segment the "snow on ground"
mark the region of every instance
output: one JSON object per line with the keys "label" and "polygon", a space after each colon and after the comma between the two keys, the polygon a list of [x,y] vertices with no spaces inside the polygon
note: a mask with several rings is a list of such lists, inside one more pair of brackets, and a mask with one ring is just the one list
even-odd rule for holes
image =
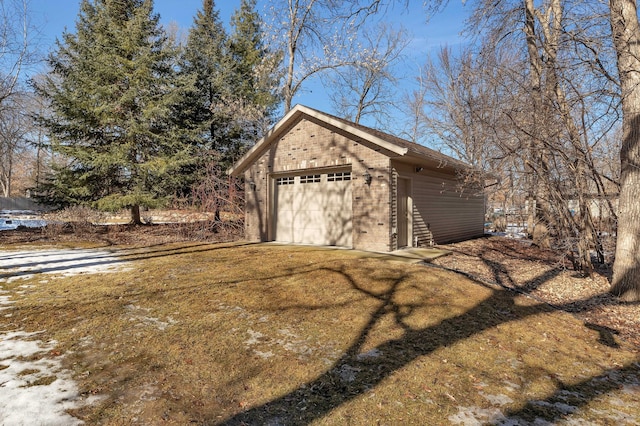
{"label": "snow on ground", "polygon": [[35,212],[18,210],[0,210],[0,231],[17,229],[19,226],[32,227],[36,228],[45,226],[46,222]]}
{"label": "snow on ground", "polygon": [[0,283],[30,278],[37,274],[53,274],[67,276],[89,273],[102,273],[123,271],[125,262],[112,252],[104,250],[70,249],[49,249],[51,250],[9,251],[0,251]]}
{"label": "snow on ground", "polygon": [[83,424],[79,420],[71,416],[64,411],[91,402],[79,395],[75,384],[67,372],[63,371],[58,360],[51,356],[55,342],[44,342],[32,339],[39,333],[27,333],[23,331],[0,333],[0,418],[3,425],[73,425]]}
{"label": "snow on ground", "polygon": [[526,228],[527,227],[515,224],[509,224],[504,232],[491,232],[488,234],[495,236],[503,236],[509,238],[520,239],[524,239],[527,237]]}
{"label": "snow on ground", "polygon": [[[55,341],[44,342],[37,339],[38,333],[28,333],[22,330],[5,330],[0,333],[0,423],[4,426],[34,425],[62,426],[83,424],[82,422],[66,413],[65,410],[92,403],[98,397],[86,398],[79,395],[75,382],[71,378],[69,372],[62,369],[60,360],[55,350]],[[113,272],[125,270],[124,261],[112,253],[104,250],[88,250],[42,250],[20,251],[0,251],[0,285],[18,279],[24,279],[41,274],[68,276],[78,274],[87,274]],[[0,290],[0,312],[7,318],[12,317],[10,312],[12,301],[6,291]],[[46,285],[47,280],[42,280],[39,284]]]}

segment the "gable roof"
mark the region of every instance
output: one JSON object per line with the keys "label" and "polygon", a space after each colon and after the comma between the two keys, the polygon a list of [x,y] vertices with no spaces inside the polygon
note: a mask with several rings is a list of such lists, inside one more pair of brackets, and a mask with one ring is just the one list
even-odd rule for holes
{"label": "gable roof", "polygon": [[461,161],[419,144],[411,142],[389,134],[301,105],[296,105],[276,124],[243,156],[226,172],[231,175],[237,176],[244,172],[270,144],[276,140],[293,124],[306,116],[326,124],[328,126],[339,129],[386,150],[391,153],[391,158],[408,158],[418,160],[425,160],[438,163],[439,167],[445,167],[457,169],[470,169],[469,165]]}

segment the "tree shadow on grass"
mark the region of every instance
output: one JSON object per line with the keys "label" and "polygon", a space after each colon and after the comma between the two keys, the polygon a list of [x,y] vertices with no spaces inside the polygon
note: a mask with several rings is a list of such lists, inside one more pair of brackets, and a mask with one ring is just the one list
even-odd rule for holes
{"label": "tree shadow on grass", "polygon": [[[491,290],[491,295],[466,311],[430,326],[420,328],[410,324],[413,311],[430,306],[428,298],[421,295],[411,300],[401,302],[398,296],[410,281],[413,274],[398,268],[393,273],[379,272],[374,268],[361,270],[357,277],[345,267],[334,265],[324,266],[305,262],[304,266],[293,266],[279,270],[277,274],[265,270],[270,275],[260,278],[250,273],[237,282],[225,282],[224,285],[247,283],[251,280],[285,278],[316,271],[339,275],[365,300],[375,301],[374,306],[354,341],[326,371],[288,394],[242,412],[220,422],[231,425],[296,424],[309,424],[324,417],[337,408],[365,394],[379,385],[393,374],[417,359],[503,324],[554,311],[558,308],[572,312],[584,300],[557,307],[542,303],[516,304],[516,298],[545,280],[553,278],[554,274],[545,273],[522,284],[517,292],[486,283],[475,282]],[[584,394],[573,406],[583,406],[602,392],[617,389],[623,381],[606,381],[617,375],[636,375],[640,369],[636,362],[606,371],[602,376],[592,377],[573,385],[557,382],[557,391],[543,401],[529,401],[521,408],[505,413],[510,418],[543,418],[548,421],[561,419],[568,414],[562,410],[564,399],[576,393]],[[402,333],[374,347],[376,351],[384,356],[368,356],[372,351],[364,351],[366,343],[383,320],[391,316]],[[141,257],[159,257],[203,251],[211,251],[211,247],[194,247],[173,251],[158,247],[156,253],[140,253]],[[335,305],[327,301],[328,305],[316,307],[287,305],[282,309],[329,309]],[[162,292],[195,291],[198,287],[163,288]],[[369,281],[370,277],[386,285],[372,288],[361,284]],[[597,329],[601,336],[608,331]],[[597,299],[603,304],[611,301]],[[245,370],[243,374],[256,374]],[[221,420],[209,419],[213,423]]]}
{"label": "tree shadow on grass", "polygon": [[[21,276],[31,276],[36,274],[55,273],[72,273],[78,269],[124,266],[132,262],[168,257],[209,252],[237,247],[244,247],[259,244],[247,242],[245,243],[200,243],[187,245],[183,244],[177,247],[172,247],[166,244],[132,249],[126,249],[110,250],[102,248],[57,250],[47,250],[41,253],[37,250],[32,250],[27,254],[13,257],[9,255],[0,257],[0,271],[10,268],[10,272],[0,273],[0,281]],[[20,258],[38,260],[21,261]],[[61,257],[59,253],[66,254]]]}
{"label": "tree shadow on grass", "polygon": [[[523,408],[505,413],[508,418],[520,418],[533,421],[538,418],[551,418],[555,420],[561,420],[591,401],[609,392],[619,390],[633,392],[632,387],[637,394],[640,385],[640,366],[637,362],[617,368],[607,369],[604,373],[594,377],[588,378],[576,384],[557,383],[557,390],[543,401],[528,401]],[[617,413],[619,423],[635,424],[638,419],[621,413]]]}
{"label": "tree shadow on grass", "polygon": [[[491,296],[460,315],[448,318],[435,325],[423,328],[412,327],[407,320],[413,311],[413,306],[395,302],[399,286],[407,279],[407,275],[397,276],[385,291],[375,292],[366,290],[357,284],[357,280],[342,269],[328,268],[348,279],[352,288],[377,301],[378,305],[353,343],[329,369],[314,380],[279,398],[237,414],[221,423],[227,425],[302,425],[309,424],[323,417],[342,405],[370,391],[395,372],[421,357],[503,324],[541,314],[553,312],[559,309],[571,311],[573,303],[566,306],[554,307],[546,303],[530,304],[516,304],[516,297],[533,288],[541,282],[552,277],[554,273],[533,279],[521,286],[518,292],[476,282],[492,290]],[[400,337],[391,339],[375,347],[375,352],[385,354],[381,357],[371,357],[362,352],[363,346],[372,331],[384,316],[393,315],[395,322],[404,331]],[[559,386],[556,394],[550,396],[546,404],[553,404],[563,392],[584,392],[585,400],[580,405],[585,404],[600,393],[593,391],[593,383],[597,383],[612,374],[636,372],[640,369],[636,363],[608,371],[601,380],[595,377],[573,386]],[[518,418],[532,413],[549,421],[560,419],[566,412],[549,410],[540,413],[533,408],[545,405],[545,401],[529,402],[523,409],[508,413],[512,417]],[[611,384],[608,389],[614,389],[620,385]]]}

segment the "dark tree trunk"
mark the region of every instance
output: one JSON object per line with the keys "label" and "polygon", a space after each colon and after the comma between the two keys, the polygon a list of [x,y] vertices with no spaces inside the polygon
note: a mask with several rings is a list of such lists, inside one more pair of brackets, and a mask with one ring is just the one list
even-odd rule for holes
{"label": "dark tree trunk", "polygon": [[140,206],[138,205],[133,205],[135,206],[131,206],[131,223],[135,225],[142,225],[143,223],[141,219],[140,210]]}

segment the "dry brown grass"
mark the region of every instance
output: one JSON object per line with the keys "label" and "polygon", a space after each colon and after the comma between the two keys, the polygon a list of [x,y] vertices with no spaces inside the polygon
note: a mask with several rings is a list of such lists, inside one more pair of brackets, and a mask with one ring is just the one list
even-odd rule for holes
{"label": "dry brown grass", "polygon": [[573,316],[516,293],[479,284],[454,273],[430,267],[355,256],[351,251],[259,245],[183,243],[117,251],[130,262],[131,270],[112,274],[75,276],[41,282],[41,277],[1,284],[13,297],[12,316],[0,318],[3,328],[19,327],[29,331],[46,330],[47,337],[59,341],[56,347],[84,393],[106,396],[102,401],[72,413],[89,424],[358,424],[455,424],[472,417],[485,424],[507,418],[530,422],[540,418],[553,423],[571,419],[600,424],[637,424],[640,401],[638,353],[613,335],[614,344],[603,344],[600,333]]}

